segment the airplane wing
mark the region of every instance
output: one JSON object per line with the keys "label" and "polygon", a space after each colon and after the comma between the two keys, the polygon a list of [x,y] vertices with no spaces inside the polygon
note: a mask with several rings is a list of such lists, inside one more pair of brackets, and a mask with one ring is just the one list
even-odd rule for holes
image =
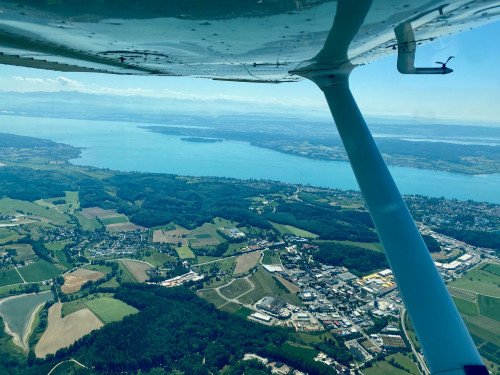
{"label": "airplane wing", "polygon": [[348,78],[352,69],[398,51],[398,70],[407,74],[446,74],[451,72],[444,62],[440,68],[415,68],[414,61],[416,48],[420,44],[494,21],[500,17],[500,0],[451,1],[413,0],[242,0],[238,1],[214,0],[25,0],[21,6],[17,1],[0,0],[0,63],[63,71],[96,72],[118,74],[186,76],[249,82],[280,82],[295,81],[305,77],[313,81],[323,90],[396,280],[432,373],[447,374],[487,374],[478,352],[372,137],[349,89]]}
{"label": "airplane wing", "polygon": [[[292,72],[299,70],[319,53],[332,37],[330,33],[337,9],[337,1],[321,0],[252,0],[226,1],[222,0],[202,1],[197,0],[167,1],[153,0],[131,1],[107,0],[24,0],[21,5],[18,1],[0,0],[0,64],[5,64],[68,72],[96,72],[118,74],[184,76],[251,82],[284,82],[302,79]],[[455,33],[491,22],[500,16],[500,2],[495,0],[455,1],[408,0],[374,0],[356,34],[346,49],[338,61],[323,59],[327,63],[363,65],[394,52],[398,43],[394,30],[400,23],[411,22],[417,43],[426,43],[438,37]]]}

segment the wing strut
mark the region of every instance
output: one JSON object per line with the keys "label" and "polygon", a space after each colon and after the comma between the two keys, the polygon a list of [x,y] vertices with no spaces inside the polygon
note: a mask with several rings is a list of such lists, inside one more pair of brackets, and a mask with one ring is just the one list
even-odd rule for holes
{"label": "wing strut", "polygon": [[312,80],[323,90],[360,188],[364,196],[405,304],[421,344],[430,370],[432,374],[488,374],[477,350],[456,308],[417,228],[379,151],[350,90],[348,80],[349,73],[328,75],[323,71],[316,78],[312,71],[306,77]]}

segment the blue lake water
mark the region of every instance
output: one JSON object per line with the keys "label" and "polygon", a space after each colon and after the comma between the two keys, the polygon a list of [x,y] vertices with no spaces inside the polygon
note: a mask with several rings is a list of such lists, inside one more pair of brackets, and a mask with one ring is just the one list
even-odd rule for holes
{"label": "blue lake water", "polygon": [[[282,153],[253,146],[246,142],[228,141],[213,143],[198,143],[182,141],[180,137],[154,133],[141,128],[141,124],[121,122],[56,119],[10,116],[0,116],[0,132],[44,138],[85,148],[80,158],[71,161],[75,164],[107,168],[115,170],[170,173],[183,175],[228,177],[248,179],[266,179],[324,187],[359,190],[349,163],[345,162],[314,160]],[[474,176],[430,170],[400,167],[390,167],[391,171],[402,193],[462,199],[500,203],[500,173]]]}

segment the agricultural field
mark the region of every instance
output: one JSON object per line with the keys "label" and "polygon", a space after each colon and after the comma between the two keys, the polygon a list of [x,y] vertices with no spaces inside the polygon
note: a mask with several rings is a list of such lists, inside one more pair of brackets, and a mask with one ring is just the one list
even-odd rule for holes
{"label": "agricultural field", "polygon": [[234,272],[235,275],[242,274],[247,272],[256,266],[259,262],[262,253],[259,251],[254,251],[256,252],[251,252],[241,255],[236,258],[236,266]]}
{"label": "agricultural field", "polygon": [[467,290],[482,294],[494,296],[500,298],[500,264],[486,262],[481,264],[469,271],[459,279],[455,280],[449,284],[450,286]]}
{"label": "agricultural field", "polygon": [[18,268],[18,270],[21,275],[26,282],[35,282],[47,280],[55,278],[59,275],[60,271],[55,265],[44,260],[40,260]]}
{"label": "agricultural field", "polygon": [[187,245],[187,237],[190,231],[184,228],[178,226],[172,230],[158,229],[154,230],[153,235],[153,242],[158,243],[165,243],[177,245],[180,241],[182,245]]}
{"label": "agricultural field", "polygon": [[164,264],[173,262],[177,259],[174,256],[167,254],[155,252],[150,255],[143,258],[143,260],[155,266],[163,267]]}
{"label": "agricultural field", "polygon": [[37,200],[34,203],[40,206],[58,210],[59,211],[68,212],[72,212],[79,209],[80,207],[78,192],[66,191],[64,197],[49,198]]}
{"label": "agricultural field", "polygon": [[83,303],[105,324],[109,323],[122,320],[126,316],[137,313],[138,311],[137,309],[119,300],[113,298],[107,297],[102,297],[100,298],[87,300]]}
{"label": "agricultural field", "polygon": [[103,218],[116,216],[117,214],[116,210],[109,210],[103,209],[99,207],[90,207],[88,208],[84,208],[82,211],[82,215],[87,218],[90,219],[100,218],[101,219]]}
{"label": "agricultural field", "polygon": [[21,236],[15,231],[7,228],[0,228],[0,244],[4,244],[17,241]]}
{"label": "agricultural field", "polygon": [[449,284],[449,289],[460,312],[478,348],[481,355],[488,360],[487,365],[489,365],[491,373],[496,373],[499,369],[500,355],[500,265],[496,263],[488,263],[486,262],[479,265],[458,279]]}
{"label": "agricultural field", "polygon": [[184,245],[180,247],[176,247],[175,249],[180,259],[195,259],[196,257],[195,255],[189,247],[185,245]]}
{"label": "agricultural field", "polygon": [[128,219],[125,215],[121,214],[117,214],[114,216],[105,217],[101,218],[102,223],[107,226],[109,225],[116,224],[128,223]]}
{"label": "agricultural field", "polygon": [[120,260],[120,262],[124,267],[130,274],[135,281],[140,282],[145,282],[149,277],[146,271],[152,267],[150,265],[144,262],[132,260],[126,260]]}
{"label": "agricultural field", "polygon": [[53,354],[58,350],[69,346],[82,337],[94,330],[100,328],[104,325],[95,314],[88,308],[82,309],[62,318],[61,313],[62,307],[62,303],[58,302],[50,307],[48,315],[48,326],[35,348],[35,355],[39,358],[44,358],[49,354]]}
{"label": "agricultural field", "polygon": [[10,269],[1,269],[0,272],[0,286],[7,286],[7,285],[23,283],[23,281],[17,271],[13,268],[8,268]]}
{"label": "agricultural field", "polygon": [[232,257],[228,258],[223,258],[215,262],[214,262],[196,267],[202,272],[209,272],[211,269],[216,268],[221,272],[225,272],[227,274],[232,274],[235,267],[236,259],[236,257]]}
{"label": "agricultural field", "polygon": [[318,237],[318,235],[302,229],[289,225],[282,224],[271,222],[272,225],[283,235],[289,234],[290,235],[298,236],[306,238],[310,238],[314,239]]}
{"label": "agricultural field", "polygon": [[67,215],[56,210],[44,207],[31,202],[18,200],[8,198],[0,199],[0,213],[13,215],[21,213],[27,216],[28,218],[43,222],[50,222],[56,225],[67,225],[69,218]]}
{"label": "agricultural field", "polygon": [[14,342],[25,350],[27,350],[29,336],[34,315],[38,308],[46,302],[53,299],[53,294],[49,291],[36,294],[28,294],[10,297],[0,300],[0,314],[4,320],[6,332],[14,337]]}
{"label": "agricultural field", "polygon": [[239,296],[251,290],[252,286],[247,280],[243,278],[244,279],[235,279],[227,285],[219,289],[220,293],[225,297],[229,299],[234,299]]}
{"label": "agricultural field", "polygon": [[280,263],[280,257],[278,252],[270,250],[271,251],[265,251],[264,254],[262,261],[262,264],[269,265],[279,265]]}
{"label": "agricultural field", "polygon": [[125,232],[130,231],[143,230],[147,229],[147,228],[132,223],[128,221],[120,223],[115,223],[106,225],[106,229],[110,232],[114,233],[119,232]]}
{"label": "agricultural field", "polygon": [[102,225],[94,218],[88,218],[83,215],[79,212],[74,212],[73,214],[77,219],[79,223],[84,231],[93,231],[102,228]]}
{"label": "agricultural field", "polygon": [[9,245],[5,245],[0,247],[0,251],[15,250],[17,255],[14,258],[16,262],[24,262],[28,260],[36,258],[36,256],[30,244],[9,244]]}
{"label": "agricultural field", "polygon": [[285,279],[282,276],[278,275],[273,276],[286,287],[290,293],[297,294],[300,290],[300,288],[294,284],[289,281]]}
{"label": "agricultural field", "polygon": [[191,246],[194,247],[215,246],[225,241],[217,232],[217,225],[210,223],[206,223],[201,226],[191,231],[187,238]]}
{"label": "agricultural field", "polygon": [[73,293],[81,289],[82,285],[89,281],[94,281],[99,279],[103,277],[104,273],[97,271],[81,268],[69,273],[63,274],[64,283],[61,289],[63,293]]}
{"label": "agricultural field", "polygon": [[197,294],[202,298],[213,304],[217,307],[223,305],[228,301],[218,294],[216,290],[212,289],[202,289],[197,291]]}
{"label": "agricultural field", "polygon": [[243,303],[253,304],[265,296],[269,295],[278,296],[290,303],[296,305],[300,305],[301,303],[298,297],[287,290],[283,290],[273,277],[273,275],[262,267],[260,267],[257,272],[253,273],[249,278],[249,281],[256,287],[250,292],[241,297],[239,301]]}
{"label": "agricultural field", "polygon": [[358,247],[369,250],[379,252],[384,252],[382,244],[378,242],[374,243],[359,242],[351,241],[329,240],[318,240],[314,242],[317,243],[336,243],[349,246],[353,246]]}
{"label": "agricultural field", "polygon": [[[363,369],[363,374],[368,375],[408,375],[409,372],[405,371],[406,370],[399,369],[393,366],[388,362],[384,360],[385,361],[378,361],[373,364],[370,368]],[[418,371],[417,374],[419,374]]]}

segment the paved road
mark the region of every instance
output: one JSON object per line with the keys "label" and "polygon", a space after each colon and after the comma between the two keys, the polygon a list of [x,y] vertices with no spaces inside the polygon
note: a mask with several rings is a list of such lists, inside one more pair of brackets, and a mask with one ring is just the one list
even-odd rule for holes
{"label": "paved road", "polygon": [[424,375],[426,375],[430,374],[430,372],[422,356],[416,349],[414,345],[407,332],[406,323],[406,310],[403,308],[400,315],[403,332],[407,339],[410,344],[412,352],[413,352],[419,363]]}

